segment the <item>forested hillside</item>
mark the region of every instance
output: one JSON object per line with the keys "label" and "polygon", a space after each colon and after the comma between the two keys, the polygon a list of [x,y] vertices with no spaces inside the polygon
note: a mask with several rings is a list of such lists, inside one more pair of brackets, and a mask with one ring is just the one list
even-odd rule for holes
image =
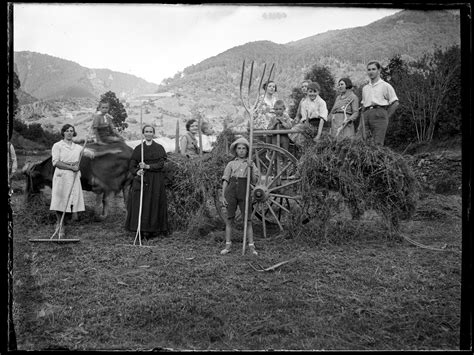
{"label": "forested hillside", "polygon": [[85,97],[96,98],[105,92],[110,90],[115,92],[122,97],[126,97],[155,91],[158,85],[146,81],[133,75],[117,72],[107,69],[89,69],[71,61],[44,54],[32,52],[24,51],[14,53],[14,59],[15,67],[21,83],[22,90],[39,99],[53,99],[62,98]]}
{"label": "forested hillside", "polygon": [[[163,80],[162,85],[153,84],[132,75],[114,72],[107,69],[88,69],[76,63],[47,55],[29,52],[15,52],[14,60],[21,85],[18,95],[21,104],[29,104],[19,111],[18,116],[28,122],[37,122],[43,125],[56,125],[72,116],[79,126],[84,125],[82,115],[94,111],[98,97],[108,91],[114,92],[128,107],[129,132],[139,130],[133,122],[139,119],[139,110],[133,97],[151,93],[166,92],[171,94],[154,100],[150,120],[160,122],[164,135],[175,135],[175,122],[180,121],[183,127],[186,120],[198,114],[212,123],[217,131],[221,130],[226,119],[232,126],[242,123],[247,117],[239,96],[239,87],[243,59],[247,64],[247,76],[251,61],[255,61],[254,76],[254,89],[258,84],[265,62],[267,66],[267,77],[270,65],[276,64],[272,78],[277,84],[277,95],[290,107],[293,102],[290,96],[293,88],[297,87],[311,67],[316,64],[328,68],[335,80],[348,76],[359,89],[367,80],[366,61],[376,59],[386,66],[394,55],[398,54],[405,61],[415,60],[434,50],[460,44],[460,17],[453,11],[421,11],[405,10],[372,23],[366,26],[327,32],[285,44],[278,44],[268,41],[257,41],[238,46],[184,69],[173,77]],[[35,106],[30,104],[36,99],[43,101]],[[256,99],[257,92],[253,91],[252,100]],[[334,98],[322,97],[329,102]],[[73,105],[75,99],[78,105]]]}
{"label": "forested hillside", "polygon": [[[460,43],[460,17],[448,11],[419,11],[405,10],[362,27],[331,31],[285,44],[278,44],[268,41],[258,41],[235,47],[199,63],[186,68],[172,78],[165,80],[159,91],[181,92],[185,99],[192,100],[199,105],[202,100],[210,100],[220,103],[239,105],[238,92],[242,62],[245,59],[249,65],[253,59],[256,64],[254,78],[256,82],[263,69],[263,63],[275,63],[276,68],[273,77],[277,83],[279,96],[288,101],[292,88],[297,86],[312,65],[319,64],[326,66],[330,69],[335,79],[345,76],[350,77],[356,85],[361,85],[366,81],[365,62],[374,59],[386,64],[393,55],[399,54],[406,60],[418,58],[427,52],[431,52],[437,47],[443,48]],[[201,106],[205,108],[210,106],[201,102]],[[232,115],[232,110],[227,113]]]}

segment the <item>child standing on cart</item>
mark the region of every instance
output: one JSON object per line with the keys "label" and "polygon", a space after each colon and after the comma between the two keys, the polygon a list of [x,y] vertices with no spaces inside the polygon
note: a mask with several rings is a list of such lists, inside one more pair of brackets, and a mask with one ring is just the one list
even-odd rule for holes
{"label": "child standing on cart", "polygon": [[[243,138],[239,138],[230,145],[230,151],[236,158],[228,163],[224,171],[222,179],[222,201],[227,210],[227,214],[225,234],[226,242],[225,248],[221,252],[222,255],[228,254],[231,250],[231,239],[237,205],[244,217],[245,211],[245,203],[247,183],[247,177],[248,169],[251,168],[251,181],[254,185],[260,178],[260,172],[253,161],[250,167],[248,163],[249,145],[248,139]],[[258,255],[254,245],[253,234],[253,230],[251,220],[251,197],[249,192],[247,224],[248,240],[249,249],[253,255]]]}
{"label": "child standing on cart", "polygon": [[[276,100],[274,107],[274,111],[275,115],[271,119],[268,127],[267,128],[268,130],[287,129],[292,129],[292,120],[286,112],[286,108],[285,104],[283,100]],[[280,147],[284,148],[285,150],[289,150],[289,139],[288,134],[280,134]],[[277,144],[277,135],[272,135],[271,143],[275,145]]]}

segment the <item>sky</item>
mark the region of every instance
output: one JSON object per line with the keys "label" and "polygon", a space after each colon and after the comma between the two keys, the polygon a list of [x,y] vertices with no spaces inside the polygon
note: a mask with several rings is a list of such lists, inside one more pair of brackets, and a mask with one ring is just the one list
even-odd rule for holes
{"label": "sky", "polygon": [[364,26],[402,10],[398,9],[303,6],[198,5],[154,4],[95,4],[79,3],[75,4],[13,3],[13,46],[15,51],[32,51],[73,61],[87,68],[98,69],[104,68],[134,75],[159,85],[163,79],[173,77],[177,72],[236,46],[259,40],[267,40],[282,44],[332,30]]}

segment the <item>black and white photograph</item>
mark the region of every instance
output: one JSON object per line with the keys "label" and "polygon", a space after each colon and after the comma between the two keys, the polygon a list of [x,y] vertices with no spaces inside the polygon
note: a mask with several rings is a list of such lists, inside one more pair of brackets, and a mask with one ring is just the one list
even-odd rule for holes
{"label": "black and white photograph", "polygon": [[472,246],[467,218],[471,193],[468,138],[471,134],[471,5],[462,3],[422,5],[359,3],[296,4],[284,3],[223,3],[217,4],[8,2],[7,7],[7,116],[6,125],[8,206],[4,249],[5,293],[3,351],[453,351],[472,350]]}

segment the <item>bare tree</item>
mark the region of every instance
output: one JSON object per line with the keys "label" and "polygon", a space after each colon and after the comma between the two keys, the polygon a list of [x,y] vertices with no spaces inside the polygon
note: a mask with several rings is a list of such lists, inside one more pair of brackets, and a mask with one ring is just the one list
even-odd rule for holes
{"label": "bare tree", "polygon": [[417,141],[421,142],[432,140],[439,122],[441,113],[453,96],[460,96],[457,83],[460,79],[460,54],[459,47],[455,46],[445,51],[438,49],[432,54],[427,54],[417,61],[409,63],[404,62],[399,56],[395,56],[384,70],[385,79],[391,82],[395,87],[402,108],[401,113],[409,116],[415,128]]}

